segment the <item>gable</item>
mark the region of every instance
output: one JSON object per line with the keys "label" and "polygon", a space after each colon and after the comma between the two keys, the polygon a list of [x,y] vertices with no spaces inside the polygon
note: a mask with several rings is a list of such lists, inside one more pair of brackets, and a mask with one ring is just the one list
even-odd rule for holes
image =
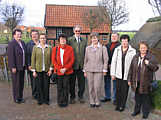
{"label": "gable", "polygon": [[[84,6],[68,5],[48,5],[47,3],[46,7],[45,20],[45,27],[75,27],[73,26],[78,25],[82,26],[82,33],[90,33],[90,31],[89,27],[84,24],[82,18],[84,14],[85,11],[89,10],[89,8],[95,8],[98,6]],[[109,25],[106,23],[102,24],[98,27],[93,30],[93,32],[104,33],[109,33],[110,31]]]}

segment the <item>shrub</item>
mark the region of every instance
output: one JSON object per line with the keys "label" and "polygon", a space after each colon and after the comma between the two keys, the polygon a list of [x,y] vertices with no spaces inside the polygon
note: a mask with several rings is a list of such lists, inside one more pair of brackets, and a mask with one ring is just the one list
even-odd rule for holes
{"label": "shrub", "polygon": [[152,100],[152,105],[154,109],[156,109],[161,110],[161,81],[158,81],[159,84],[157,90],[156,88],[156,92],[155,90],[152,94],[151,92]]}
{"label": "shrub", "polygon": [[158,17],[150,18],[146,21],[149,22],[154,22],[161,21],[161,16]]}

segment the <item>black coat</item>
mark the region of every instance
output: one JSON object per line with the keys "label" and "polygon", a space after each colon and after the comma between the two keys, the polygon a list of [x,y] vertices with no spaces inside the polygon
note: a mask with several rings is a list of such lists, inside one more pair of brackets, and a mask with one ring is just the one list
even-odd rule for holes
{"label": "black coat", "polygon": [[[112,50],[111,52],[110,48],[112,44],[111,42],[106,45],[106,46],[108,54],[108,59],[109,57],[108,62],[108,66],[110,65],[111,65],[113,53],[114,53],[115,48],[119,46],[120,44],[121,46],[120,42],[117,42],[115,46]],[[110,75],[110,68],[108,67],[108,71],[107,74]]]}
{"label": "black coat", "polygon": [[31,66],[31,59],[33,47],[35,46],[35,44],[33,40],[31,40],[26,44],[26,48],[27,62],[27,66]]}

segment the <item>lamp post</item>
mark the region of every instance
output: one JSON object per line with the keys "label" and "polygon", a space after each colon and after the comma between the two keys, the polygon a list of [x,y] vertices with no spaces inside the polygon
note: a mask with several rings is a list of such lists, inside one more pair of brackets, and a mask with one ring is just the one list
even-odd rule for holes
{"label": "lamp post", "polygon": [[8,34],[8,30],[6,28],[3,32],[5,35],[7,43],[9,42]]}
{"label": "lamp post", "polygon": [[[9,80],[8,72],[7,65],[7,57],[6,52],[7,54],[7,49],[5,49],[5,54],[3,55],[3,59],[4,69],[5,77],[7,80],[8,82]],[[4,33],[8,44],[9,39],[8,38],[7,32],[8,33],[7,29],[6,30],[5,28]]]}

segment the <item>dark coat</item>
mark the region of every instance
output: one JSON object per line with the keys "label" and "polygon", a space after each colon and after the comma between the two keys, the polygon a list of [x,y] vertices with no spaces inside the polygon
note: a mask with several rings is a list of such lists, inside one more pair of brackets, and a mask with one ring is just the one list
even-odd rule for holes
{"label": "dark coat", "polygon": [[27,60],[27,66],[31,66],[31,61],[32,51],[35,44],[33,40],[31,40],[26,44],[26,48],[27,52],[26,50]]}
{"label": "dark coat", "polygon": [[[140,82],[139,93],[142,94],[148,94],[150,89],[150,84],[153,80],[153,73],[157,71],[159,67],[158,68],[158,64],[155,57],[152,54],[148,52],[146,56],[145,57],[145,58],[142,63],[142,66],[140,72]],[[138,78],[138,62],[140,54],[141,53],[137,53],[134,57],[131,63],[128,75],[128,80],[131,84],[131,87],[133,91],[136,91]],[[149,62],[149,65],[147,65],[145,64],[145,60],[146,58]]]}
{"label": "dark coat", "polygon": [[68,45],[72,46],[72,47],[74,51],[74,55],[75,59],[73,67],[74,70],[81,69],[83,69],[84,62],[85,52],[87,44],[87,40],[85,38],[81,37],[80,38],[80,48],[79,45],[75,37],[76,36],[73,36],[69,38],[68,41]]}
{"label": "dark coat", "polygon": [[108,61],[108,65],[111,65],[112,58],[115,48],[119,46],[120,45],[122,44],[119,42],[117,42],[115,46],[112,50],[111,52],[110,48],[112,44],[113,43],[108,43],[106,46],[108,54],[109,60]]}
{"label": "dark coat", "polygon": [[[23,70],[24,69],[23,62],[23,52],[20,46],[16,40],[14,39],[10,42],[9,42],[7,51],[8,57],[8,65],[9,69],[16,68],[18,70]],[[26,55],[26,47],[24,41],[21,41],[21,43],[23,47],[25,53]],[[25,66],[26,64],[26,59],[25,61]]]}
{"label": "dark coat", "polygon": [[[108,54],[108,66],[111,65],[112,58],[115,48],[119,46],[120,45],[122,44],[119,42],[117,42],[115,46],[111,51],[110,48],[112,44],[111,42],[106,45],[106,46]],[[107,72],[108,70],[107,75],[111,76],[110,75],[110,67],[108,67],[108,68]]]}

